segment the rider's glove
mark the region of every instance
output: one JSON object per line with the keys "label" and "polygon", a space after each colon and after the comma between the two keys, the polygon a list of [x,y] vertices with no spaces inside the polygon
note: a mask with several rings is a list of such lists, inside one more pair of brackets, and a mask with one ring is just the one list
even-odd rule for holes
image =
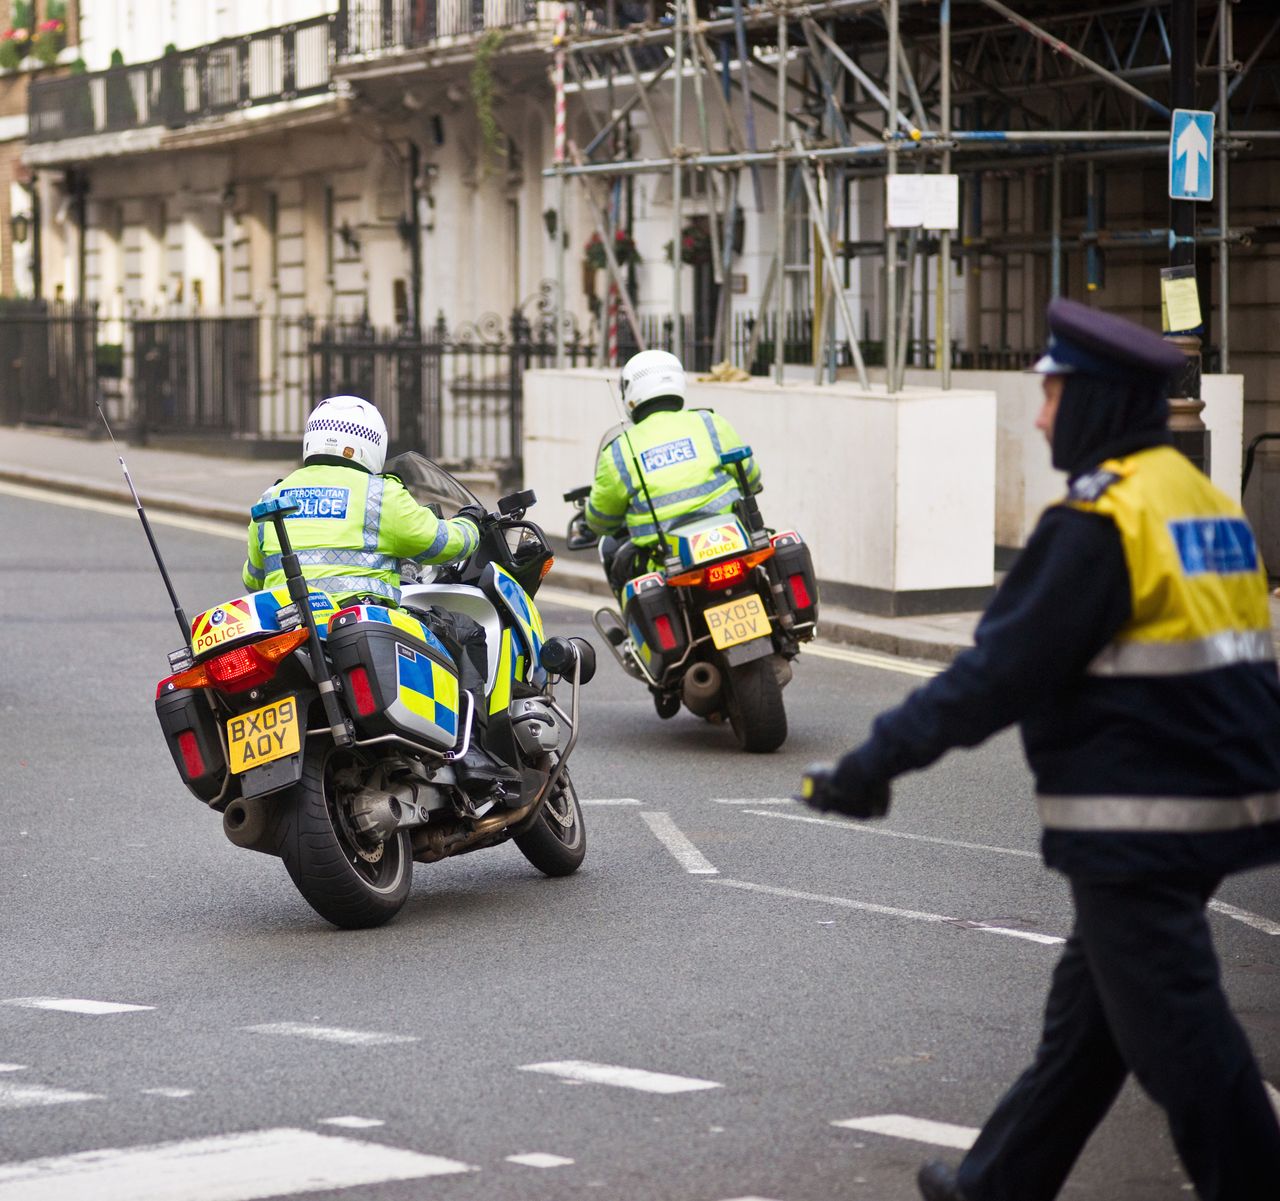
{"label": "rider's glove", "polygon": [[866,819],[886,816],[889,809],[891,791],[889,781],[868,779],[853,754],[841,758],[838,764],[822,763],[812,764],[804,770],[799,798],[811,807],[823,812],[836,812],[860,819]]}
{"label": "rider's glove", "polygon": [[478,530],[482,528],[488,516],[487,511],[480,504],[469,504],[460,508],[455,516],[459,518],[464,518],[473,522]]}

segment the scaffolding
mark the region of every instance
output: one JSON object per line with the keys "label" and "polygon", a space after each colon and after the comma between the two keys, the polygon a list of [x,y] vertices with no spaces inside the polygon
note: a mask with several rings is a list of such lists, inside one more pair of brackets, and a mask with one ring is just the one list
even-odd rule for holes
{"label": "scaffolding", "polygon": [[[679,257],[689,195],[705,210],[714,280],[720,286],[731,276],[736,228],[746,206],[765,212],[765,177],[772,170],[773,250],[756,306],[752,354],[767,313],[773,321],[772,375],[783,382],[788,306],[787,223],[802,214],[811,235],[814,380],[833,380],[842,354],[863,387],[869,385],[864,340],[848,302],[851,263],[861,258],[883,262],[879,355],[890,392],[903,387],[913,314],[934,331],[927,360],[949,388],[955,338],[951,308],[954,266],[1029,254],[1046,263],[1049,295],[1062,294],[1067,255],[1081,252],[1086,291],[1098,288],[1107,251],[1168,249],[1173,263],[1216,255],[1216,335],[1219,370],[1230,367],[1230,249],[1254,238],[1280,237],[1280,227],[1231,227],[1227,163],[1272,155],[1280,130],[1264,125],[1280,108],[1280,97],[1248,84],[1280,63],[1280,15],[1249,13],[1249,57],[1235,59],[1237,16],[1233,0],[1056,0],[967,0],[774,0],[712,4],[705,0],[603,4],[562,6],[555,47],[556,156],[544,174],[554,179],[559,231],[566,228],[566,185],[582,188],[604,251],[610,295],[616,294],[637,346],[644,344],[626,271],[613,252],[620,214],[608,195],[628,176],[666,174],[671,186],[671,349],[681,354],[685,307]],[[1105,222],[1105,176],[1169,154],[1171,111],[1185,95],[1205,100],[1215,80],[1216,223],[1201,219],[1194,202],[1171,202],[1168,226],[1117,230]],[[853,189],[861,180],[956,173],[963,217],[958,228],[898,228],[885,216],[882,237],[854,239],[849,232]],[[1035,236],[983,232],[984,184],[996,180],[1007,211],[1009,180],[1033,177],[1047,193],[1047,229]],[[712,356],[724,357],[732,315],[732,288],[719,287]],[[1067,180],[1084,195],[1082,228],[1065,229],[1063,197]],[[656,154],[636,155],[630,117],[642,109]],[[565,312],[564,238],[556,237],[558,305]],[[581,150],[564,133],[572,111],[591,136]],[[670,119],[659,120],[659,88],[670,90]],[[927,319],[930,282],[937,311]]]}

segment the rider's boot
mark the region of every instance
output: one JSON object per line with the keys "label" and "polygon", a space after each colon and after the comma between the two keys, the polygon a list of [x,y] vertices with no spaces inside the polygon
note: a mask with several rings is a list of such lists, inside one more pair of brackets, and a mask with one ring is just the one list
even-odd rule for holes
{"label": "rider's boot", "polygon": [[473,739],[467,753],[453,764],[458,782],[474,805],[497,803],[511,806],[519,803],[522,790],[522,775],[515,768],[501,762],[482,748],[477,739]]}

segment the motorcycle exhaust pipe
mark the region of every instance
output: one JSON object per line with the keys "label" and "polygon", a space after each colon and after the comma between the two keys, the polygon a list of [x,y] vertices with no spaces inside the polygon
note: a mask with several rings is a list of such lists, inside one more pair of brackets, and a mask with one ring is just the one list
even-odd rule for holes
{"label": "motorcycle exhaust pipe", "polygon": [[697,716],[707,716],[716,709],[722,688],[721,672],[713,665],[705,662],[696,662],[686,674],[682,686],[682,698],[686,707]]}
{"label": "motorcycle exhaust pipe", "polygon": [[236,846],[265,853],[273,853],[263,844],[268,833],[266,807],[261,799],[241,799],[230,802],[223,814],[223,830],[227,838]]}

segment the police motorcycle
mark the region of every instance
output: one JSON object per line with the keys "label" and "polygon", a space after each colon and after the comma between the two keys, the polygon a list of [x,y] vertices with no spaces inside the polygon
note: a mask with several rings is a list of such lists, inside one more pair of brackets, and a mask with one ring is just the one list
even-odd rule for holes
{"label": "police motorcycle", "polygon": [[[171,673],[156,686],[156,713],[179,775],[190,792],[222,816],[224,833],[234,845],[280,857],[299,892],[320,915],[341,928],[373,927],[392,919],[409,897],[413,865],[492,847],[511,839],[534,867],[550,877],[575,872],[586,854],[583,816],[567,765],[579,735],[579,690],[595,672],[594,650],[585,639],[547,638],[533,597],[554,559],[542,529],[524,517],[537,498],[528,490],[503,497],[482,523],[479,547],[461,563],[423,568],[403,561],[401,609],[363,602],[339,609],[332,596],[309,589],[289,543],[286,518],[297,502],[276,498],[253,506],[253,521],[274,523],[288,586],[224,601],[193,619],[188,644],[169,656]],[[394,468],[416,499],[441,514],[479,501],[439,465],[417,454],[400,456]],[[477,737],[490,756],[520,777],[499,800],[475,801],[460,784],[458,764]],[[450,628],[483,629],[483,653],[449,639]],[[465,687],[469,649],[476,688]],[[568,688],[567,709],[556,686]]]}
{"label": "police motorcycle", "polygon": [[[617,593],[619,608],[601,607],[592,621],[624,671],[649,687],[660,719],[674,718],[683,704],[691,713],[717,723],[728,720],[740,747],[748,752],[770,753],[786,742],[787,721],[782,692],[793,676],[791,662],[816,632],[819,596],[809,549],[797,531],[767,529],[743,467],[753,454],[749,446],[722,453],[720,463],[736,475],[740,497],[729,514],[672,522],[664,529],[652,512],[659,531],[662,563],[625,581]],[[584,511],[589,485],[565,493],[564,499],[576,508],[565,539],[570,551],[598,547],[608,575],[604,543],[586,526]],[[635,562],[637,548],[626,540],[611,557],[615,566]]]}

